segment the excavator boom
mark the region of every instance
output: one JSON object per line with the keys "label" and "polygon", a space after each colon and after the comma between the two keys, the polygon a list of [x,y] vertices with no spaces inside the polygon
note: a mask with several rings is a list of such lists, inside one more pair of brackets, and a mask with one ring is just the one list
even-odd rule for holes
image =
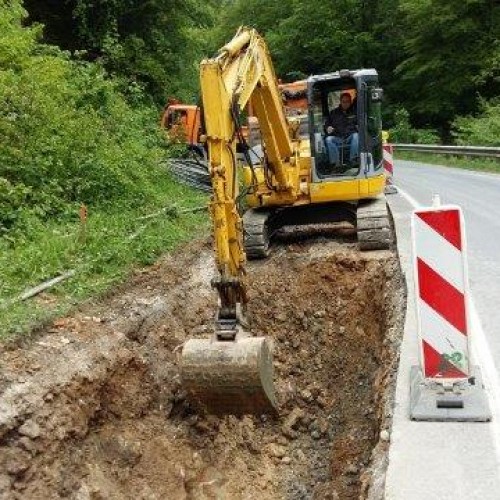
{"label": "excavator boom", "polygon": [[271,348],[266,337],[250,337],[244,327],[244,314],[247,301],[244,266],[246,259],[243,241],[243,223],[238,211],[239,195],[236,156],[236,143],[241,137],[240,113],[250,101],[261,128],[274,189],[293,197],[298,188],[295,144],[291,135],[275,73],[264,40],[252,29],[240,28],[233,40],[220,49],[216,57],[202,61],[200,68],[200,76],[209,159],[209,169],[212,185],[211,215],[213,220],[217,276],[212,282],[219,295],[219,301],[214,334],[211,339],[191,339],[184,346],[182,356],[182,379],[185,387],[195,401],[211,413],[262,413],[275,411],[276,405],[274,393]]}

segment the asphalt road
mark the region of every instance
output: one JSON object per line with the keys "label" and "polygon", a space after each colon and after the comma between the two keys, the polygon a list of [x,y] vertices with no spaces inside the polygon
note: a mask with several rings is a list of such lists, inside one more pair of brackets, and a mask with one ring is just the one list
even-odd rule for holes
{"label": "asphalt road", "polygon": [[[392,432],[386,488],[386,499],[391,500],[449,499],[492,500],[500,498],[500,237],[500,175],[478,173],[470,171],[406,161],[397,161],[395,167],[395,184],[402,189],[400,194],[388,196],[397,229],[399,251],[410,292],[396,393],[396,403]],[[411,422],[408,417],[409,372],[411,365],[418,363],[418,356],[411,261],[409,219],[415,202],[421,205],[431,205],[433,194],[440,194],[442,204],[456,204],[462,207],[466,222],[471,293],[477,313],[472,339],[473,362],[479,365],[484,376],[494,421],[488,424],[468,423],[433,423]]]}
{"label": "asphalt road", "polygon": [[500,175],[479,173],[458,169],[399,161],[396,166],[397,177],[396,182],[406,192],[422,204],[431,204],[433,194],[438,193],[441,197],[441,202],[461,205],[465,215],[468,246],[470,284],[477,308],[493,357],[497,362],[497,368],[500,368]]}

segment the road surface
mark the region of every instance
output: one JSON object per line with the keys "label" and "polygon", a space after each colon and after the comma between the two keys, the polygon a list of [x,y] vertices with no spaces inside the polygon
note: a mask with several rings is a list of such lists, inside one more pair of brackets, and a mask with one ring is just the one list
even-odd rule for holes
{"label": "road surface", "polygon": [[[500,175],[483,173],[398,160],[395,166],[395,183],[400,189],[400,194],[388,196],[394,216],[398,238],[398,248],[409,289],[408,309],[398,379],[386,487],[386,500],[500,500],[500,226]],[[472,312],[475,317],[472,335],[473,364],[478,364],[483,372],[493,418],[492,423],[433,423],[411,422],[408,417],[409,372],[411,365],[418,363],[418,357],[410,249],[409,215],[415,204],[431,205],[433,194],[440,194],[442,204],[451,203],[462,207],[466,222],[471,292],[475,306]]]}

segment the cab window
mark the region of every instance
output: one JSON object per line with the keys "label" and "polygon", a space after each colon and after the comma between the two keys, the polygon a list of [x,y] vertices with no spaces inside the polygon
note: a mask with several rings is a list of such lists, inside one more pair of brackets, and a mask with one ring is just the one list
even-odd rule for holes
{"label": "cab window", "polygon": [[170,110],[167,119],[167,127],[169,128],[175,125],[183,125],[185,126],[187,122],[187,111],[185,110]]}

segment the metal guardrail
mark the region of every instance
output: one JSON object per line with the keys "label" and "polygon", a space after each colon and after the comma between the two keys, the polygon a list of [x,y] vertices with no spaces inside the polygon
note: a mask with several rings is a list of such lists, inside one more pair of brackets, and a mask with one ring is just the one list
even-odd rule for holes
{"label": "metal guardrail", "polygon": [[473,157],[483,157],[487,158],[500,159],[500,148],[496,147],[470,146],[447,146],[437,145],[415,144],[396,144],[398,143],[392,145],[396,150],[405,151],[413,151],[426,153],[443,154],[464,156]]}

